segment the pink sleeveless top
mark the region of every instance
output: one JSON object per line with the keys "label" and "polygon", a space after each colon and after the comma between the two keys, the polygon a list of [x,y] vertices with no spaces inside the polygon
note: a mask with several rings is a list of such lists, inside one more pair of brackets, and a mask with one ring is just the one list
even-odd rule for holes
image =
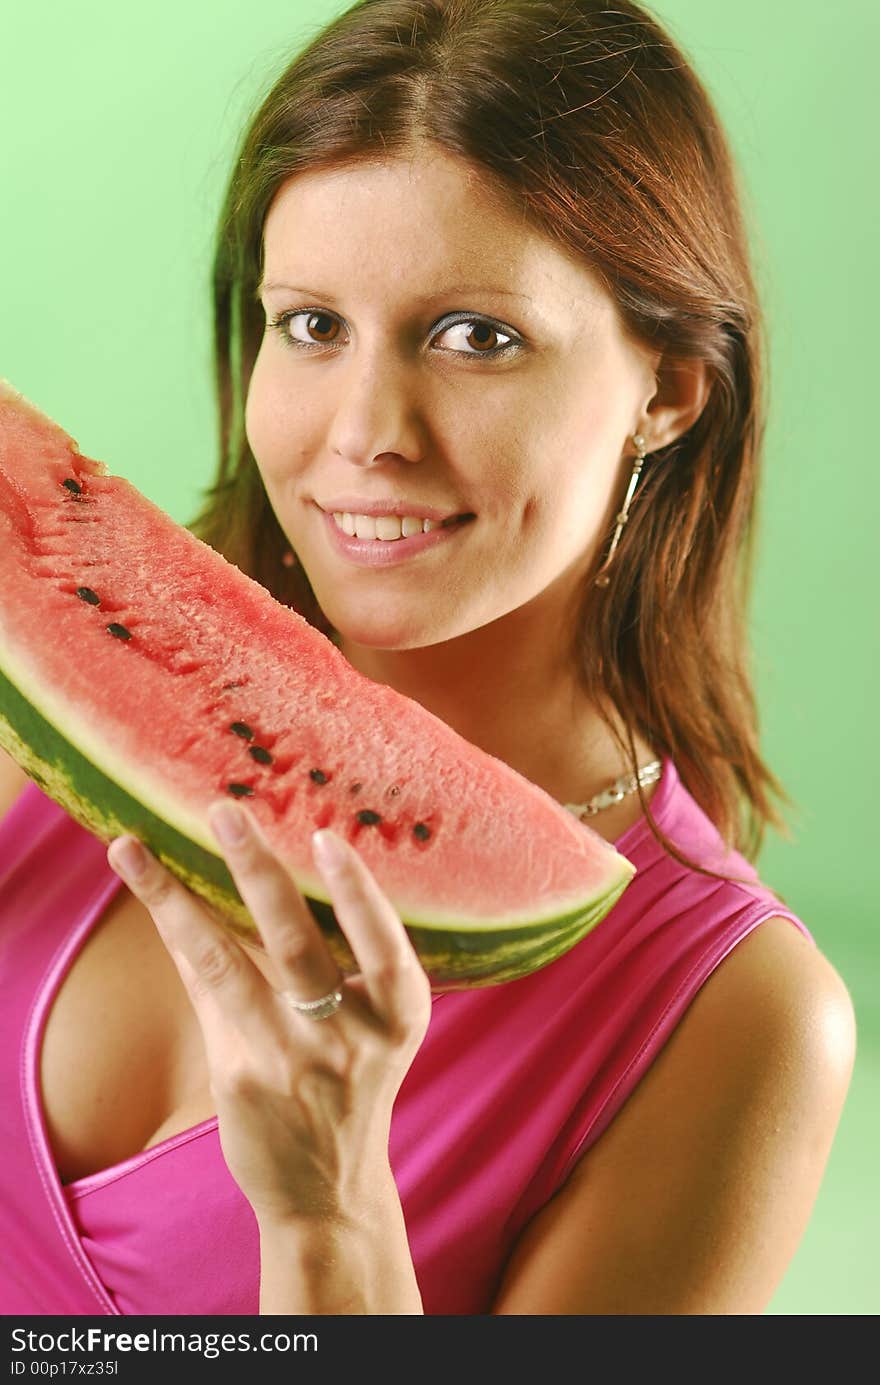
{"label": "pink sleeveless top", "polygon": [[[398,1095],[392,1122],[390,1152],[426,1314],[488,1314],[510,1249],[527,1222],[559,1188],[577,1160],[603,1133],[669,1037],[702,984],[736,944],[765,919],[782,914],[813,941],[805,926],[735,853],[723,858],[720,838],[667,759],[650,807],[659,824],[687,855],[710,867],[749,877],[749,885],[723,883],[683,867],[664,853],[642,817],[614,843],[638,872],[610,914],[567,955],[529,977],[505,985],[436,996],[428,1032]],[[5,1315],[257,1315],[260,1253],[255,1218],[221,1156],[216,1116],[92,1176],[62,1186],[48,1145],[39,1084],[40,1045],[48,1011],[75,956],[121,883],[106,864],[104,845],[30,783],[0,825],[0,1246],[0,1311]]]}

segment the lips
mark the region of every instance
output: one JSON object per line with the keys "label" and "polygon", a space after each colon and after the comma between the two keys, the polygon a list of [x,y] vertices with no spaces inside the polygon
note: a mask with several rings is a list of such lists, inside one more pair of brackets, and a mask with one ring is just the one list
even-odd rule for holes
{"label": "lips", "polygon": [[427,553],[432,549],[456,541],[455,535],[467,530],[469,521],[476,517],[472,515],[453,517],[447,523],[440,521],[432,530],[394,540],[362,539],[347,535],[337,524],[331,514],[324,514],[323,518],[326,532],[331,547],[336,553],[357,565],[372,568],[386,568],[400,565]]}
{"label": "lips", "polygon": [[424,520],[428,519],[441,524],[462,518],[467,512],[461,512],[449,507],[442,509],[420,502],[389,498],[385,499],[377,498],[360,497],[349,494],[314,502],[326,513],[342,513],[361,514],[369,516],[391,515],[402,518],[408,516]]}

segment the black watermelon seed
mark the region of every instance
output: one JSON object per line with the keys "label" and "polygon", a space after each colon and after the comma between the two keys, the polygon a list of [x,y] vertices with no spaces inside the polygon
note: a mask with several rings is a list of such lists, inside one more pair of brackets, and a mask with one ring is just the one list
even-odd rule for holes
{"label": "black watermelon seed", "polygon": [[222,685],[222,690],[229,690],[237,688],[243,686],[243,683],[233,681]]}
{"label": "black watermelon seed", "polygon": [[249,753],[253,759],[265,764],[270,764],[274,761],[272,755],[263,747],[257,745],[249,748]]}
{"label": "black watermelon seed", "polygon": [[253,787],[237,783],[232,783],[227,785],[227,791],[237,797],[253,795]]}
{"label": "black watermelon seed", "polygon": [[91,589],[87,587],[81,587],[77,589],[76,595],[81,599],[93,605],[100,605],[100,597]]}
{"label": "black watermelon seed", "polygon": [[122,625],[116,623],[112,623],[106,627],[109,633],[120,639],[127,640],[131,639],[131,632]]}
{"label": "black watermelon seed", "polygon": [[392,784],[386,792],[386,796],[390,797],[394,797],[400,795],[400,787],[396,784]]}
{"label": "black watermelon seed", "polygon": [[241,722],[231,723],[230,730],[235,734],[248,740],[252,740],[254,736],[254,731],[248,726]]}
{"label": "black watermelon seed", "polygon": [[362,810],[357,813],[358,821],[365,825],[375,825],[381,822],[381,816],[372,810]]}
{"label": "black watermelon seed", "polygon": [[427,840],[431,834],[430,830],[424,823],[416,823],[413,829],[413,833],[416,838],[420,840]]}
{"label": "black watermelon seed", "polygon": [[352,794],[357,794],[362,788],[362,783],[356,781],[349,786],[349,792]]}
{"label": "black watermelon seed", "polygon": [[82,493],[80,485],[72,478],[68,478],[64,480],[63,485],[74,494],[78,495]]}
{"label": "black watermelon seed", "polygon": [[319,784],[324,784],[328,782],[328,776],[320,769],[312,769],[310,772],[310,776],[313,781]]}

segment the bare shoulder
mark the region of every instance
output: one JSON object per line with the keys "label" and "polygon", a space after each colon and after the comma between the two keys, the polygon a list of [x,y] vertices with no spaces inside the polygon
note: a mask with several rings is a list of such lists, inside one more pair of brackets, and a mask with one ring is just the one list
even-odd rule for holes
{"label": "bare shoulder", "polygon": [[848,1083],[855,1052],[855,1016],[848,988],[830,961],[787,918],[780,916],[766,920],[741,941],[710,977],[695,1000],[697,1019],[705,1027],[733,1024],[738,1012],[748,1016],[754,1037],[778,1044],[794,1044],[807,1057],[807,1044],[813,1044],[812,1058],[825,1057],[830,1075],[836,1067]]}
{"label": "bare shoulder", "polygon": [[786,1270],[810,1219],[848,1090],[855,1055],[856,1023],[848,988],[827,958],[786,918],[766,919],[736,946],[704,983],[666,1044],[603,1135],[583,1157],[561,1190],[527,1227],[512,1255],[493,1312],[520,1314],[757,1314],[766,1308]]}
{"label": "bare shoulder", "polygon": [[0,821],[5,816],[29,781],[27,774],[7,752],[0,747]]}

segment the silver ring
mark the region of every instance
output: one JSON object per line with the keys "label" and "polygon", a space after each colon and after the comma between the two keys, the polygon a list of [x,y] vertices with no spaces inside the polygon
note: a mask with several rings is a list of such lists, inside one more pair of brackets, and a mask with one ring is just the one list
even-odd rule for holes
{"label": "silver ring", "polygon": [[313,1020],[321,1020],[334,1014],[339,1008],[343,999],[343,993],[340,988],[336,988],[324,996],[312,1001],[301,1001],[296,999],[287,992],[281,992],[285,1000],[296,1011]]}

